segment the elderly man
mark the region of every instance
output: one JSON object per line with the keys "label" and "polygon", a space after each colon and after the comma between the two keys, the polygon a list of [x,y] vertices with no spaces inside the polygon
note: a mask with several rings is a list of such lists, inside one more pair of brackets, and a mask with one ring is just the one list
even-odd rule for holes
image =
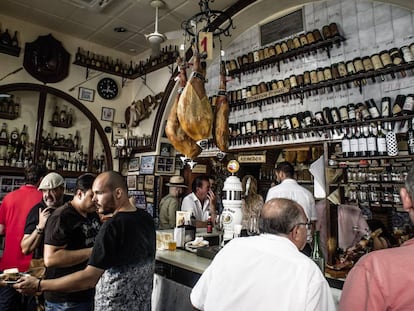
{"label": "elderly man", "polygon": [[155,226],[152,218],[146,211],[138,209],[129,202],[127,187],[124,176],[111,170],[98,175],[93,184],[93,199],[100,214],[114,213],[112,217],[103,224],[96,238],[91,257],[86,268],[82,270],[56,279],[44,280],[39,280],[33,277],[25,277],[18,283],[13,286],[20,291],[28,294],[41,291],[55,291],[68,292],[88,289],[96,286],[95,301],[95,311],[110,311],[131,310],[150,311],[155,259],[156,241]]}
{"label": "elderly man", "polygon": [[279,310],[294,311],[304,310],[325,311],[336,310],[328,283],[315,263],[299,251],[304,247],[306,240],[308,220],[301,206],[293,201],[286,199],[274,199],[269,201],[263,206],[260,217],[260,229],[261,235],[257,236],[233,239],[217,254],[213,261],[203,274],[193,289],[190,296],[193,306],[198,309],[207,311],[248,310]]}
{"label": "elderly man", "polygon": [[169,187],[169,194],[163,197],[160,202],[160,216],[159,214],[160,219],[160,223],[159,225],[160,229],[173,229],[176,225],[176,211],[179,210],[180,204],[180,200],[179,198],[183,192],[183,188],[188,188],[184,183],[184,178],[181,176],[171,176],[169,183],[165,184]]}
{"label": "elderly man", "polygon": [[21,242],[21,247],[24,254],[28,254],[33,253],[33,258],[38,259],[43,257],[43,246],[44,242],[43,233],[48,218],[53,212],[53,211],[71,198],[64,196],[64,180],[62,176],[57,173],[53,172],[46,175],[42,180],[38,188],[42,193],[42,201],[32,207],[27,217],[23,238]]}
{"label": "elderly man", "polygon": [[[413,310],[414,302],[414,297],[411,291],[411,287],[414,282],[414,274],[411,270],[414,259],[414,239],[410,239],[399,247],[375,251],[363,256],[351,270],[346,279],[340,301],[339,308],[340,311],[346,311],[350,310],[354,311],[365,310],[373,311],[384,310]],[[400,194],[404,210],[408,213],[411,221],[414,222],[414,208],[413,204],[414,194],[414,165],[408,174],[404,187],[400,189]]]}

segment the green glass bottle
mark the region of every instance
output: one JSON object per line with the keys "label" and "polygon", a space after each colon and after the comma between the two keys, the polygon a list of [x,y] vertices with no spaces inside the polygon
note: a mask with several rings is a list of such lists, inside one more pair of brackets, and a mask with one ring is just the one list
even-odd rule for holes
{"label": "green glass bottle", "polygon": [[325,260],[320,244],[320,238],[319,231],[315,231],[313,235],[312,251],[311,258],[318,266],[321,270],[323,274],[325,270]]}

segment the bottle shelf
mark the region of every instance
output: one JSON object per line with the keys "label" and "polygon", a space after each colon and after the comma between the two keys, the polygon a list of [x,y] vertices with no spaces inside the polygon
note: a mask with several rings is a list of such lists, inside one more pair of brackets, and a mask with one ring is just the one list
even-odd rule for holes
{"label": "bottle shelf", "polygon": [[7,54],[12,56],[19,57],[21,49],[20,47],[14,47],[0,43],[0,53]]}
{"label": "bottle shelf", "polygon": [[71,128],[73,124],[69,124],[65,122],[61,122],[49,121],[52,126],[62,128]]}
{"label": "bottle shelf", "polygon": [[244,64],[240,65],[240,68],[230,71],[229,70],[228,76],[238,76],[241,74],[246,74],[263,69],[269,66],[277,66],[279,72],[280,68],[280,61],[286,62],[290,59],[294,58],[295,59],[309,53],[314,52],[322,49],[326,51],[330,58],[330,48],[334,45],[339,45],[346,39],[339,35],[338,36],[318,42],[314,43],[292,50],[286,52],[281,54],[272,56],[266,59],[255,62],[248,64]]}
{"label": "bottle shelf", "polygon": [[414,69],[414,62],[410,63],[408,63],[397,65],[393,65],[389,67],[373,71],[365,72],[349,75],[335,79],[330,80],[304,86],[300,86],[290,89],[285,87],[280,89],[261,93],[242,100],[230,102],[230,109],[233,110],[238,107],[249,104],[254,104],[261,109],[261,106],[275,103],[275,101],[280,99],[285,100],[287,96],[290,100],[294,96],[303,100],[304,96],[311,96],[312,93],[321,89],[332,89],[338,85],[348,84],[355,81],[361,92],[364,86],[362,81],[369,79],[373,79],[390,74],[394,75],[399,72]]}
{"label": "bottle shelf", "polygon": [[19,116],[15,114],[6,113],[4,112],[0,112],[0,119],[14,120],[18,118]]}
{"label": "bottle shelf", "polygon": [[74,147],[60,146],[55,146],[51,145],[51,146],[42,145],[42,149],[45,150],[56,151],[65,152],[69,152],[69,153],[78,151],[79,150]]}
{"label": "bottle shelf", "polygon": [[126,74],[122,72],[103,68],[104,67],[91,66],[93,65],[83,63],[79,61],[72,62],[75,66],[76,65],[87,68],[87,70],[93,70],[102,72],[117,76],[124,78],[133,80],[146,75],[147,74],[158,70],[162,68],[168,66],[172,66],[176,60],[172,58],[174,57],[170,57],[166,60],[161,62],[156,64],[157,65],[151,66],[150,64],[146,64],[144,67],[143,71],[131,74]]}

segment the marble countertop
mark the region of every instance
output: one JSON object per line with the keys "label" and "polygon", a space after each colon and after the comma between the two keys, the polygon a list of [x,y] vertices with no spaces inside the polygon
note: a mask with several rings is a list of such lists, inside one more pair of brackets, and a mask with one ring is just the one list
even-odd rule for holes
{"label": "marble countertop", "polygon": [[202,274],[206,268],[210,265],[211,261],[210,259],[205,258],[197,256],[197,255],[187,251],[179,249],[174,251],[164,250],[157,250],[156,255],[156,260],[176,266],[196,273]]}

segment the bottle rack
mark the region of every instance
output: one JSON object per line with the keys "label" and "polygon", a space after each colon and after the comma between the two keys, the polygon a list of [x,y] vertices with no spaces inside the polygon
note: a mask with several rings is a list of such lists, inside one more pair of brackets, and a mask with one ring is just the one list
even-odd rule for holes
{"label": "bottle rack", "polygon": [[293,50],[288,51],[281,54],[272,56],[266,59],[261,60],[253,63],[239,65],[238,69],[228,71],[228,76],[240,76],[240,74],[248,74],[252,72],[272,66],[272,68],[275,64],[280,72],[280,61],[287,61],[292,58],[296,59],[312,52],[316,52],[319,50],[325,50],[330,59],[330,48],[334,45],[339,46],[346,39],[342,36],[337,34],[337,36],[317,42],[306,45]]}
{"label": "bottle rack", "polygon": [[285,101],[288,96],[290,100],[294,96],[295,96],[303,101],[304,96],[311,96],[311,94],[316,92],[321,89],[332,89],[338,85],[346,85],[357,80],[357,85],[359,88],[361,94],[363,86],[362,80],[373,79],[390,74],[395,74],[402,71],[412,70],[414,67],[414,62],[395,65],[389,67],[373,71],[359,73],[350,75],[336,79],[303,86],[299,86],[295,88],[288,88],[286,87],[257,94],[248,98],[230,102],[230,109],[232,110],[240,106],[247,104],[256,104],[260,109],[262,105],[272,104],[280,100]]}
{"label": "bottle rack", "polygon": [[[124,78],[133,80],[146,75],[147,74],[158,70],[164,67],[169,66],[173,66],[176,60],[176,51],[167,51],[166,54],[166,58],[161,60],[162,55],[156,59],[151,58],[144,64],[139,65],[137,70],[134,68],[132,73],[125,73],[122,68],[126,64],[119,64],[121,70],[117,71],[99,66],[88,64],[79,60],[78,56],[72,64],[87,68],[86,78],[88,78],[90,69],[106,73]],[[153,59],[157,61],[155,65],[152,64]]]}
{"label": "bottle rack", "polygon": [[0,112],[0,119],[14,120],[20,116],[16,114],[15,113],[11,114],[9,114],[11,113]]}
{"label": "bottle rack", "polygon": [[0,43],[0,53],[6,54],[9,55],[16,57],[19,57],[21,49],[20,47],[14,47]]}

